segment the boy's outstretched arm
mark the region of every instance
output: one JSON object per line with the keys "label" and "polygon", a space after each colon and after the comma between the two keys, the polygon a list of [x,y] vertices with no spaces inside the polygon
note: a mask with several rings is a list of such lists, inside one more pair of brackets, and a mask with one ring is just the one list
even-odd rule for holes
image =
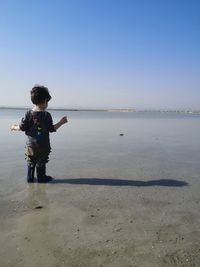
{"label": "boy's outstretched arm", "polygon": [[10,129],[13,131],[21,131],[20,127],[18,126],[20,125],[14,124],[12,125],[11,125]]}
{"label": "boy's outstretched arm", "polygon": [[62,117],[58,123],[54,124],[54,126],[55,130],[56,130],[62,126],[64,124],[68,122],[67,117]]}

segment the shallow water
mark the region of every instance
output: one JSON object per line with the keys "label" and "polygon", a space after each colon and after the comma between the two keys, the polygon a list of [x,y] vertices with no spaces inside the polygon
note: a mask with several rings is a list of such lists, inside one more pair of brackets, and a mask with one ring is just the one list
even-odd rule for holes
{"label": "shallow water", "polygon": [[[199,139],[200,129],[200,116],[191,114],[175,113],[143,112],[121,113],[117,112],[51,111],[54,122],[57,122],[62,116],[67,115],[70,122],[65,125],[56,132],[51,134],[51,139],[52,151],[48,165],[48,173],[60,181],[68,179],[90,178],[103,179],[118,179],[142,181],[147,181],[163,179],[170,179],[184,181],[188,183],[195,179],[199,179],[200,167],[200,143]],[[12,123],[19,123],[24,114],[25,110],[0,110],[1,123],[0,140],[1,151],[0,152],[0,180],[1,184],[0,191],[1,197],[7,197],[11,194],[18,192],[23,191],[25,187],[26,163],[24,159],[24,147],[26,138],[23,132],[12,132],[8,129]]]}
{"label": "shallow water", "polygon": [[135,113],[80,112],[63,112],[53,111],[52,115],[55,122],[64,115],[68,115],[69,123],[51,135],[52,153],[47,168],[48,174],[56,178],[54,182],[47,184],[26,184],[26,163],[24,159],[24,146],[26,138],[22,132],[12,132],[8,129],[12,123],[19,122],[24,113],[24,110],[0,110],[1,121],[0,142],[0,236],[0,266],[9,267],[64,266],[85,266],[89,267],[100,266],[114,267],[129,266],[159,267],[186,266],[200,266],[199,247],[200,234],[199,227],[200,222],[199,197],[200,182],[199,178],[200,170],[200,143],[199,139],[200,127],[200,119],[199,115],[188,114],[143,112]]}

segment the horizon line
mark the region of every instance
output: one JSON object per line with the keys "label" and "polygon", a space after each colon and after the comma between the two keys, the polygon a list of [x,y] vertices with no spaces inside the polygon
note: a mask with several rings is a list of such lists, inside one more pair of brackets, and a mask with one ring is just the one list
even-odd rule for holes
{"label": "horizon line", "polygon": [[[113,111],[135,112],[147,111],[156,112],[187,112],[185,113],[194,112],[200,112],[200,110],[189,108],[182,109],[170,108],[157,108],[159,109],[153,108],[111,108],[113,107],[109,108],[81,108],[83,107],[77,108],[58,107],[49,107],[51,108],[47,108],[47,110],[64,111],[100,111],[115,112]],[[14,109],[23,110],[30,109],[30,107],[28,106],[0,106],[0,109]]]}

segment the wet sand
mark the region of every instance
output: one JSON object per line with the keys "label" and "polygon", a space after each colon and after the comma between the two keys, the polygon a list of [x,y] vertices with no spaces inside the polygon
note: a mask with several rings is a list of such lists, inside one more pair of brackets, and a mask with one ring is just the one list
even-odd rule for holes
{"label": "wet sand", "polygon": [[78,266],[92,267],[96,266],[129,267],[171,267],[180,266],[185,267],[200,266],[200,211],[199,207],[200,201],[199,189],[200,185],[199,180],[184,181],[171,179],[167,180],[162,179],[145,181],[128,180],[124,179],[119,179],[100,178],[58,179],[49,184],[34,184],[28,185],[24,182],[24,190],[6,198],[1,203],[1,211],[0,230],[1,234],[0,245],[0,267],[8,267],[65,266],[73,267]]}
{"label": "wet sand", "polygon": [[[25,138],[22,133],[8,133],[8,126],[22,117],[21,111],[14,111],[4,114],[5,119],[1,121],[0,142],[1,149],[0,170],[0,267],[35,267],[42,266],[47,267],[115,267],[200,267],[200,261],[200,166],[199,117],[185,117],[175,114],[166,115],[160,114],[134,114],[70,113],[70,125],[51,136],[53,150],[47,168],[48,174],[54,177],[55,181],[49,184],[37,184],[27,185],[25,180],[26,164],[24,160],[24,146]],[[55,113],[53,117],[59,118],[66,114]],[[118,133],[124,133],[123,138]]]}

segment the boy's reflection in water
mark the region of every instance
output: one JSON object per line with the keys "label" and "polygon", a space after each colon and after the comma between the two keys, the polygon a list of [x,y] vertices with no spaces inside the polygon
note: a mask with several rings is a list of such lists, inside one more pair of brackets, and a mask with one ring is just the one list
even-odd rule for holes
{"label": "boy's reflection in water", "polygon": [[49,202],[46,191],[46,184],[44,184],[32,183],[28,184],[28,199],[27,203],[29,210],[34,210],[44,209],[47,211],[49,207]]}
{"label": "boy's reflection in water", "polygon": [[32,183],[34,184],[28,184],[27,192],[28,194],[27,203],[28,213],[25,217],[24,234],[23,238],[25,242],[24,245],[24,254],[27,256],[23,259],[26,261],[26,266],[32,266],[34,261],[34,266],[43,266],[47,263],[47,259],[52,263],[55,259],[53,256],[52,251],[54,246],[53,237],[54,236],[53,231],[50,226],[50,213],[49,202],[47,194],[46,189],[48,185],[46,184]]}

